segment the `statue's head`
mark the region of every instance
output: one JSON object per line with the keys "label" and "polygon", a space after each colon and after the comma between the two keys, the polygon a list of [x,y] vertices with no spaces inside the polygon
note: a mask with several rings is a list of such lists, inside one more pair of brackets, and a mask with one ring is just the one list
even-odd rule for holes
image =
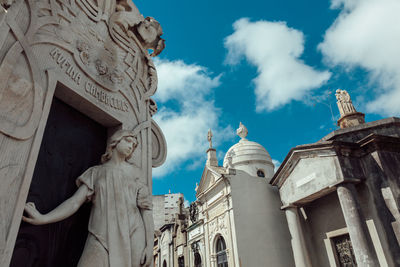
{"label": "statue's head", "polygon": [[153,52],[150,56],[155,56],[159,54],[165,47],[165,40],[160,37],[163,33],[160,23],[153,18],[151,17],[147,17],[137,25],[137,33],[138,33],[144,47],[144,48],[153,50]]}
{"label": "statue's head", "polygon": [[101,163],[104,163],[108,161],[112,158],[113,150],[116,149],[117,145],[125,138],[129,138],[130,141],[132,138],[132,148],[131,152],[126,158],[126,160],[129,160],[132,156],[138,144],[138,142],[137,138],[133,133],[132,131],[128,130],[119,130],[113,134],[109,139],[107,145],[106,152],[102,155],[101,159]]}

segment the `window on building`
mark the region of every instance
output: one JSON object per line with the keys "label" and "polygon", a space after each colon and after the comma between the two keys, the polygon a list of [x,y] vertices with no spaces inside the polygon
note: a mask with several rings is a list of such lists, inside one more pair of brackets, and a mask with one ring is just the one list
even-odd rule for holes
{"label": "window on building", "polygon": [[195,253],[194,254],[194,267],[202,267],[201,257],[199,253],[197,252]]}
{"label": "window on building", "polygon": [[163,262],[163,267],[167,267],[167,263],[165,259]]}
{"label": "window on building", "polygon": [[226,244],[222,236],[219,236],[216,243],[216,249],[217,263],[217,267],[228,267],[228,263],[226,251]]}
{"label": "window on building", "polygon": [[265,177],[265,174],[263,170],[258,170],[257,172],[257,176],[260,177]]}
{"label": "window on building", "polygon": [[332,237],[331,239],[336,255],[337,260],[340,267],[355,267],[357,266],[354,253],[351,242],[349,234],[345,234],[340,236]]}
{"label": "window on building", "polygon": [[184,257],[182,256],[178,258],[178,267],[184,267],[185,266],[184,263]]}

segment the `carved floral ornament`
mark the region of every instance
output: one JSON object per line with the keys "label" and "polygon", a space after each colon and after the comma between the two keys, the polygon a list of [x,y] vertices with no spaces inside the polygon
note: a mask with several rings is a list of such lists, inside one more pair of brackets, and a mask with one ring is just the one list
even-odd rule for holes
{"label": "carved floral ornament", "polygon": [[227,236],[228,236],[228,229],[226,223],[226,215],[225,213],[212,220],[209,224],[209,242],[211,242],[211,240],[215,240],[215,237],[221,234],[224,238]]}
{"label": "carved floral ornament", "polygon": [[[5,51],[0,66],[1,80],[5,82],[0,85],[0,111],[1,117],[0,132],[17,139],[29,139],[35,132],[41,117],[43,103],[53,71],[57,73],[55,80],[62,74],[84,92],[87,81],[98,86],[100,91],[93,96],[98,99],[100,93],[108,94],[122,102],[127,101],[136,123],[146,121],[147,114],[154,115],[157,109],[154,101],[150,100],[157,88],[157,73],[151,57],[159,54],[165,46],[160,25],[155,19],[142,16],[132,1],[128,0],[117,1],[111,0],[37,0],[1,0],[0,25],[2,35],[0,37],[0,51]],[[21,16],[27,18],[22,24]],[[43,54],[46,47],[48,53]],[[153,50],[152,55],[147,51]],[[123,113],[126,108],[121,108]]]}

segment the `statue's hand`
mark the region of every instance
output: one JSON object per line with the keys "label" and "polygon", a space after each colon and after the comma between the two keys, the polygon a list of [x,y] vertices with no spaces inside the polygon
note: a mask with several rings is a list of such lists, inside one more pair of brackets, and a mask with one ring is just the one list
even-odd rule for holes
{"label": "statue's hand", "polygon": [[142,255],[140,260],[141,266],[146,267],[152,266],[151,265],[153,257],[153,247],[149,246],[145,246],[147,247],[143,250]]}
{"label": "statue's hand", "polygon": [[34,225],[39,225],[46,224],[45,218],[36,208],[34,203],[33,202],[29,202],[27,203],[26,204],[24,210],[27,214],[30,217],[23,216],[22,219],[24,221]]}

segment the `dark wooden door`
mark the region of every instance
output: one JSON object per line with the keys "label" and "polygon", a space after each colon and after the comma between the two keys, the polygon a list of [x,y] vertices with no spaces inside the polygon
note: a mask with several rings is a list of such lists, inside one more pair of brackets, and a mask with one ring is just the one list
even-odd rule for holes
{"label": "dark wooden door", "polygon": [[[88,167],[99,164],[100,158],[105,149],[107,133],[105,128],[56,98],[54,98],[45,130],[28,197],[27,202],[34,202],[38,210],[43,213],[47,213],[71,196],[77,189],[75,182],[76,178],[85,171]],[[22,222],[19,231],[10,267],[76,267],[86,241],[88,220],[90,213],[90,202],[83,205],[77,213],[61,222],[40,226],[35,226]]]}

